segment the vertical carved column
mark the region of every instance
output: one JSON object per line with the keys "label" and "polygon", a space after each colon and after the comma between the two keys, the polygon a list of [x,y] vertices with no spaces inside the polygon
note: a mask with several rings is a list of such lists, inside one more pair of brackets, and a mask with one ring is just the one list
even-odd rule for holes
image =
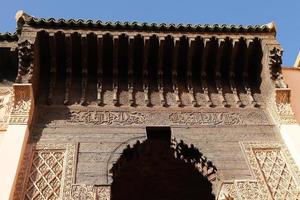
{"label": "vertical carved column", "polygon": [[134,53],[135,41],[134,36],[129,36],[128,39],[128,84],[129,100],[130,106],[135,106],[136,104],[135,100],[134,87],[133,83],[134,79],[133,64],[134,66]]}
{"label": "vertical carved column", "polygon": [[173,90],[175,95],[175,99],[178,106],[182,106],[182,103],[178,86],[178,74],[177,70],[178,62],[178,56],[180,42],[180,38],[174,38],[174,42],[173,53],[172,73],[172,78]]}
{"label": "vertical carved column", "polygon": [[188,37],[188,47],[187,70],[187,85],[188,91],[190,95],[191,101],[194,107],[198,107],[199,106],[195,97],[195,92],[194,92],[192,72],[193,62],[193,57],[195,46],[195,38]]}
{"label": "vertical carved column", "polygon": [[220,79],[222,78],[221,71],[222,59],[224,51],[225,41],[225,39],[221,38],[219,39],[218,40],[218,48],[215,72],[215,80],[217,91],[219,95],[222,100],[222,104],[227,107],[228,105],[228,104],[223,94],[222,80]]}
{"label": "vertical carved column", "polygon": [[86,99],[86,92],[88,81],[88,43],[87,39],[88,39],[86,34],[82,34],[84,35],[81,35],[81,54],[82,60],[81,58],[82,64],[82,85],[81,98],[80,103],[81,105],[85,105],[87,104]]}
{"label": "vertical carved column", "polygon": [[97,104],[100,105],[98,106],[103,105],[103,36],[101,35],[97,35]]}
{"label": "vertical carved column", "polygon": [[164,57],[165,39],[164,37],[159,37],[159,60],[157,74],[157,82],[159,94],[160,100],[162,106],[166,106],[166,101],[164,92],[164,88],[163,81],[164,83],[163,76],[163,71]]}
{"label": "vertical carved column", "polygon": [[18,74],[16,80],[17,83],[30,83],[33,73],[34,52],[34,41],[29,40],[26,39],[18,44],[18,61],[19,59]]}
{"label": "vertical carved column", "polygon": [[113,101],[114,105],[119,105],[118,82],[118,64],[119,60],[118,60],[119,42],[119,37],[117,36],[113,36]]}
{"label": "vertical carved column", "polygon": [[144,37],[144,50],[143,67],[143,86],[144,96],[145,102],[147,106],[151,106],[151,102],[149,96],[149,89],[148,72],[148,60],[149,52],[150,38],[148,37]]}
{"label": "vertical carved column", "polygon": [[72,80],[72,65],[73,65],[72,61],[73,57],[72,52],[72,38],[71,34],[67,34],[65,35],[66,49],[66,75],[65,90],[65,94],[64,103],[65,105],[69,104],[70,88],[71,88]]}
{"label": "vertical carved column", "polygon": [[204,38],[203,40],[204,48],[203,46],[204,50],[202,60],[202,65],[200,74],[201,78],[201,84],[202,90],[205,96],[207,103],[207,104],[209,107],[213,107],[214,106],[211,100],[211,96],[210,98],[207,82],[207,64],[209,53],[210,48],[208,42],[209,44],[210,39],[208,38]]}
{"label": "vertical carved column", "polygon": [[232,47],[231,60],[229,68],[229,82],[231,90],[235,98],[237,106],[241,106],[241,101],[239,96],[237,92],[237,89],[235,83],[236,76],[235,73],[235,61],[237,56],[238,46],[239,40],[237,39],[233,39],[232,42]]}
{"label": "vertical carved column", "polygon": [[56,38],[54,33],[50,33],[49,36],[50,54],[50,76],[49,87],[48,98],[47,102],[49,105],[53,103],[53,99],[52,101],[53,95],[53,90],[55,89],[56,81],[57,63],[57,53],[56,51],[57,47],[57,43]]}

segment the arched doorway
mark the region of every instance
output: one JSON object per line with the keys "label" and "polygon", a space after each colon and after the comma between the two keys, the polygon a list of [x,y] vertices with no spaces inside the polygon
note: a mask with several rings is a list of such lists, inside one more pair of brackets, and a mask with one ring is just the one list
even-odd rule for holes
{"label": "arched doorway", "polygon": [[132,146],[127,146],[124,150],[121,156],[111,169],[113,176],[113,182],[111,188],[111,200],[202,200],[211,200],[216,199],[212,193],[212,185],[208,177],[214,174],[216,171],[215,167],[201,154],[201,152],[192,145],[188,146],[182,140],[178,143],[171,141],[163,134],[155,134],[151,136],[148,135],[147,140],[141,143],[138,141]]}

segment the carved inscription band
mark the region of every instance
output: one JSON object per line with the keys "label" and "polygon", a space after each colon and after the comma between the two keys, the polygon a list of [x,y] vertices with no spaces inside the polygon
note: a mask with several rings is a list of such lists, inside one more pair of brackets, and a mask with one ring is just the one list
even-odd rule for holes
{"label": "carved inscription band", "polygon": [[246,125],[271,125],[266,114],[260,110],[254,110],[246,112],[206,112],[191,112],[175,111],[171,112],[165,111],[136,111],[92,110],[74,110],[66,111],[63,115],[53,110],[45,109],[39,117],[39,123],[42,124],[58,126],[61,125],[82,125],[105,126],[134,126],[157,125],[182,126],[223,126]]}

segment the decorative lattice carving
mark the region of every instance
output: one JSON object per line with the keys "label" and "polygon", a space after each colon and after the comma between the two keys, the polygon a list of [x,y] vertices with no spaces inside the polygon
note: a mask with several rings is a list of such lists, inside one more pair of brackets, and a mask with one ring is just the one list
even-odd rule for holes
{"label": "decorative lattice carving", "polygon": [[60,197],[61,187],[63,168],[63,163],[65,155],[65,150],[37,150],[34,154],[32,164],[29,175],[26,189],[25,194],[25,199],[57,199]]}
{"label": "decorative lattice carving", "polygon": [[268,186],[274,199],[295,199],[300,198],[299,192],[296,185],[295,181],[293,180],[293,176],[288,167],[279,149],[270,149],[262,150],[264,149],[254,150],[254,153],[261,170],[265,179],[266,183]]}
{"label": "decorative lattice carving", "polygon": [[75,154],[75,144],[44,144],[40,143],[36,145],[29,144],[27,148],[27,153],[33,155],[29,156],[25,156],[23,160],[16,187],[14,194],[14,199],[69,199],[71,193],[71,189],[73,182],[73,176],[74,166],[73,166]]}
{"label": "decorative lattice carving", "polygon": [[251,168],[253,170],[254,174],[257,179],[263,194],[268,194],[268,199],[300,199],[300,192],[297,180],[299,172],[294,166],[295,165],[292,161],[287,154],[289,154],[287,150],[279,144],[275,143],[245,143],[244,145],[246,154]]}

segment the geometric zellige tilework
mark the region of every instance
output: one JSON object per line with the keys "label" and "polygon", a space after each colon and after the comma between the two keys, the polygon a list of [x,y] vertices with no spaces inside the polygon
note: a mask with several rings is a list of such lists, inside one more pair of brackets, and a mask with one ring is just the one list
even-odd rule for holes
{"label": "geometric zellige tilework", "polygon": [[253,149],[257,161],[259,165],[265,180],[266,184],[267,184],[272,196],[276,200],[293,200],[300,199],[300,195],[295,182],[291,173],[281,153],[280,149]]}
{"label": "geometric zellige tilework", "polygon": [[63,166],[65,154],[65,150],[36,150],[33,156],[32,164],[30,170],[28,177],[26,186],[24,200],[52,200],[61,199],[61,185],[64,167]]}

